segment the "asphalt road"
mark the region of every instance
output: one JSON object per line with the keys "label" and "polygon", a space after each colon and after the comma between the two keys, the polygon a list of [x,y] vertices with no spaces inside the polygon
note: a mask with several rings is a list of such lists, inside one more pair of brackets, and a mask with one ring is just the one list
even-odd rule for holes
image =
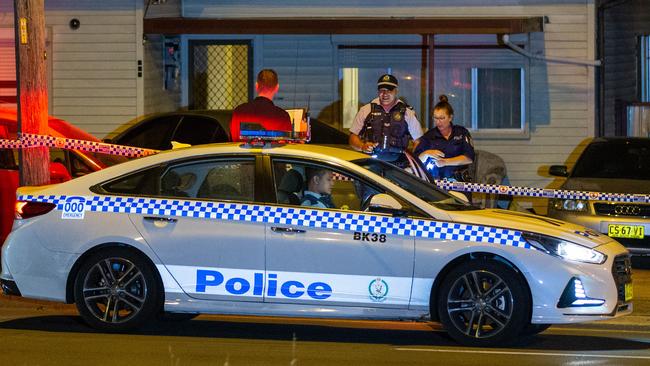
{"label": "asphalt road", "polygon": [[632,315],[609,321],[567,326],[555,326],[525,342],[508,348],[467,348],[459,346],[449,339],[437,323],[350,321],[220,316],[202,316],[187,322],[155,322],[132,334],[104,334],[96,332],[84,325],[73,306],[0,296],[0,365],[222,365],[226,366],[245,365],[432,365],[646,365],[650,364],[650,270],[638,270],[634,270],[635,310]]}

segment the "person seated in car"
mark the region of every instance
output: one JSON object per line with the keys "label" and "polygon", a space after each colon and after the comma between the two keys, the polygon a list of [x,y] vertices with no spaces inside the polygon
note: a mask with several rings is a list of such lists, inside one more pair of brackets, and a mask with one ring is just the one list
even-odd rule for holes
{"label": "person seated in car", "polygon": [[322,208],[334,208],[335,206],[331,198],[331,194],[333,183],[333,174],[330,170],[315,168],[306,168],[305,173],[307,181],[307,188],[304,192],[301,204],[303,206]]}

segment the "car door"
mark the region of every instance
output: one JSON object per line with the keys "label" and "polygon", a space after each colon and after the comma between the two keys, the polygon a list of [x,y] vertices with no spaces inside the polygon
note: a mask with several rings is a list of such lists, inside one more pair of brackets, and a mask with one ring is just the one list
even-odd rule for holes
{"label": "car door", "polygon": [[131,220],[185,293],[195,299],[262,302],[261,283],[264,272],[264,247],[265,223],[252,220],[235,220],[235,216],[249,212],[254,206],[256,185],[254,156],[235,156],[222,158],[207,158],[183,162],[160,168],[159,179],[154,183],[159,196],[171,198],[161,203],[169,214],[129,214]]}
{"label": "car door", "polygon": [[[413,237],[393,235],[373,230],[384,225],[392,225],[398,218],[376,213],[362,212],[363,201],[382,190],[363,181],[343,169],[325,164],[304,160],[275,158],[270,161],[274,185],[279,206],[276,219],[270,219],[266,229],[267,247],[266,263],[268,284],[265,294],[265,302],[278,303],[325,304],[332,305],[366,307],[406,308],[409,303],[413,275],[414,243]],[[335,208],[304,207],[307,202],[304,189],[309,189],[306,178],[319,168],[334,172],[331,197]],[[298,192],[278,192],[287,188],[300,186],[304,190]],[[302,203],[296,204],[288,198],[293,195],[301,197]],[[294,181],[298,175],[302,181],[298,185]]]}

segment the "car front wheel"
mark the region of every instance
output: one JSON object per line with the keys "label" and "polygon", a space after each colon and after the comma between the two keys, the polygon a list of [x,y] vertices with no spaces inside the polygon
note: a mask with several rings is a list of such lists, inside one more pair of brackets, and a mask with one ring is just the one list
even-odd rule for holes
{"label": "car front wheel", "polygon": [[497,261],[488,259],[479,259],[463,263],[452,270],[445,278],[438,295],[437,303],[440,320],[452,338],[462,344],[470,346],[502,346],[517,341],[517,337],[528,322],[527,315],[530,310],[530,303],[525,284],[519,274],[509,267]]}
{"label": "car front wheel", "polygon": [[160,302],[158,298],[160,289],[151,265],[140,256],[125,248],[108,248],[92,255],[83,263],[76,277],[74,290],[76,306],[84,321],[93,327],[105,331],[119,331],[137,327],[150,318],[160,306]]}

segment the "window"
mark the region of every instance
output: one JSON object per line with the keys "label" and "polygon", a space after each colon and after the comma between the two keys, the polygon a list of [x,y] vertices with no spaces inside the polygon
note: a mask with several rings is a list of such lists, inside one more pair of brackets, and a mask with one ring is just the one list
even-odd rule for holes
{"label": "window", "polygon": [[[527,97],[528,59],[503,46],[499,46],[495,35],[436,35],[434,40],[433,69],[434,86],[427,85],[428,73],[432,72],[423,66],[428,64],[428,46],[423,46],[421,37],[405,35],[400,38],[393,37],[394,44],[381,45],[367,39],[368,44],[338,45],[338,59],[341,100],[342,126],[348,128],[361,105],[368,103],[376,97],[376,80],[382,73],[391,73],[399,79],[399,97],[413,107],[422,125],[427,126],[431,106],[427,105],[428,93],[432,93],[434,106],[438,101],[439,95],[446,94],[454,109],[454,123],[469,128],[475,137],[488,136],[527,136]],[[527,35],[512,36],[511,40],[524,48],[528,44]]]}
{"label": "window", "polygon": [[174,135],[173,140],[179,142],[194,145],[205,144],[215,142],[226,142],[229,140],[227,135],[217,120],[212,119],[200,116],[186,115],[183,118],[177,130]]}
{"label": "window", "polygon": [[[189,165],[170,169],[167,174],[177,173],[180,186],[172,187],[171,188],[185,192],[190,197],[203,198],[219,200],[228,200],[252,202],[254,198],[255,166],[253,158],[244,160],[214,161]],[[195,175],[199,185],[183,186],[185,179],[195,180],[192,178],[185,178],[188,172]],[[167,177],[164,175],[162,180],[164,183]]]}
{"label": "window", "polygon": [[640,82],[640,102],[650,102],[650,35],[649,35],[639,37],[639,47],[640,45],[639,54],[639,60]]}
{"label": "window", "polygon": [[[497,46],[494,36],[436,36],[434,87],[434,102],[438,103],[438,95],[446,94],[454,110],[454,123],[470,129],[476,137],[485,134],[496,134],[500,137],[503,133],[514,134],[526,134],[526,73],[529,60],[509,49]],[[524,39],[518,39],[516,43],[523,43]],[[466,45],[469,41],[474,45]]]}
{"label": "window", "polygon": [[[371,196],[382,191],[365,183],[353,177],[327,166],[291,161],[276,161],[273,164],[274,177],[277,202],[281,204],[297,205],[324,208],[328,208],[359,211]],[[309,184],[306,178],[319,174],[322,180],[331,179],[331,184],[318,187],[313,183]]]}
{"label": "window", "polygon": [[474,210],[478,208],[459,200],[452,195],[439,189],[434,185],[416,177],[402,169],[377,159],[372,158],[354,161],[356,164],[380,176],[419,198],[439,208],[446,210]]}
{"label": "window", "polygon": [[[158,193],[158,180],[160,168],[158,167],[148,169],[132,173],[127,175],[105,183],[100,186],[102,191],[115,194],[138,195],[144,195],[153,196]],[[97,191],[94,187],[92,191]]]}
{"label": "window", "polygon": [[14,170],[18,170],[18,152],[14,149],[0,149],[0,169]]}
{"label": "window", "polygon": [[225,160],[198,161],[179,164],[166,168],[156,167],[133,173],[106,183],[101,186],[103,190],[109,193],[168,197],[242,201],[249,202],[254,201],[254,180],[255,170],[254,157]]}
{"label": "window", "polygon": [[133,130],[129,132],[121,138],[115,140],[113,143],[144,148],[162,150],[171,149],[170,138],[179,122],[180,116],[174,115],[169,116],[164,116],[156,117],[148,121],[143,123]]}
{"label": "window", "polygon": [[399,98],[412,107],[420,120],[425,116],[426,105],[422,104],[425,91],[422,87],[423,52],[426,54],[421,45],[421,36],[404,36],[404,38],[396,40],[395,44],[338,45],[338,52],[339,77],[342,82],[341,86],[342,114],[342,127],[348,128],[361,105],[371,102],[377,95],[377,80],[383,74],[388,73],[396,76],[399,82]]}

